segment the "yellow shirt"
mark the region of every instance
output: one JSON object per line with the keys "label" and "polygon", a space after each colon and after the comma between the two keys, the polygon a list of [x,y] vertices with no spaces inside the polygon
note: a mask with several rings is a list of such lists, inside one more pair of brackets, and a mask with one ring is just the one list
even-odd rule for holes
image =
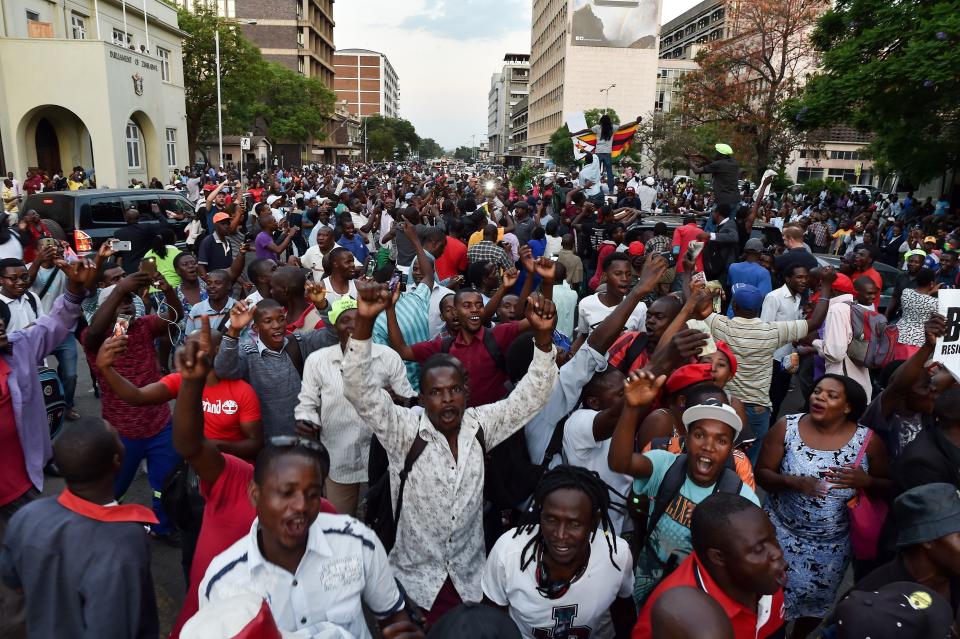
{"label": "yellow shirt", "polygon": [[[483,229],[472,233],[468,241],[468,247],[478,243],[483,240]],[[503,240],[504,234],[504,227],[498,227],[498,234],[497,241],[499,242]]]}
{"label": "yellow shirt", "polygon": [[74,191],[79,190],[84,188],[82,181],[74,181],[68,178],[67,183],[69,190]]}

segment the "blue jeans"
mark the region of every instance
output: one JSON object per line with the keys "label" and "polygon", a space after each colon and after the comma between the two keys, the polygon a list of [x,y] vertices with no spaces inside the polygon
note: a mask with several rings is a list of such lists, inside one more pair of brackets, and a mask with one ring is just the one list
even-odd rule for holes
{"label": "blue jeans", "polygon": [[756,466],[763,439],[769,429],[770,423],[770,408],[766,406],[756,404],[744,403],[744,407],[751,432],[751,436],[757,439],[746,453],[752,465]]}
{"label": "blue jeans", "polygon": [[172,427],[170,421],[166,426],[154,436],[144,439],[129,439],[121,435],[120,439],[125,448],[125,452],[121,468],[115,480],[115,494],[119,500],[124,496],[135,476],[140,463],[144,458],[147,462],[148,480],[153,490],[152,508],[160,523],[151,528],[156,534],[163,535],[171,532],[173,528],[160,504],[160,495],[164,481],[180,460],[172,445]]}
{"label": "blue jeans", "polygon": [[63,387],[64,396],[68,410],[74,408],[74,402],[78,371],[78,354],[76,338],[71,334],[67,338],[50,353],[58,359],[57,372]]}
{"label": "blue jeans", "polygon": [[614,181],[614,176],[612,168],[612,154],[602,154],[598,153],[597,156],[601,165],[601,171],[606,173],[608,189],[609,195],[614,195],[615,182]]}

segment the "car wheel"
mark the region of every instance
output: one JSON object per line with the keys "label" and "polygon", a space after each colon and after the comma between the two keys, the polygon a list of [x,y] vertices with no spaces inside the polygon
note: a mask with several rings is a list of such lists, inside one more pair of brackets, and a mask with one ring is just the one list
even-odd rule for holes
{"label": "car wheel", "polygon": [[53,237],[57,239],[57,240],[66,241],[67,237],[65,232],[61,226],[56,222],[50,219],[43,219],[42,222],[46,225]]}

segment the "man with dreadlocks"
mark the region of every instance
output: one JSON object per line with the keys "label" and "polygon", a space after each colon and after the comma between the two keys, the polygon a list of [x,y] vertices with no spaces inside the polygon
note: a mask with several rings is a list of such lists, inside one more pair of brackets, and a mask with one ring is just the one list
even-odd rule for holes
{"label": "man with dreadlocks", "polygon": [[609,514],[610,500],[608,488],[597,473],[578,466],[560,465],[546,472],[537,487],[531,507],[519,527],[502,535],[493,547],[485,566],[482,582],[485,603],[507,610],[525,638],[536,639],[541,637],[589,639],[598,636],[598,630],[609,609],[617,638],[627,638],[636,616],[631,596],[633,586],[631,553],[626,542],[616,536]]}

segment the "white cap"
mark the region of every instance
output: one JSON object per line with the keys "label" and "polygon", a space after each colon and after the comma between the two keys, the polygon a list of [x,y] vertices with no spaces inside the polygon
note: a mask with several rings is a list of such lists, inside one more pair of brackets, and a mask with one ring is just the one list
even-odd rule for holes
{"label": "white cap", "polygon": [[280,199],[280,197],[276,195],[270,195],[266,198],[266,202],[268,206],[272,205],[274,202]]}
{"label": "white cap", "polygon": [[655,180],[652,176],[648,176],[648,177],[644,179],[644,183],[648,186],[652,186],[651,187],[655,185]]}
{"label": "white cap", "polygon": [[735,436],[739,436],[742,430],[742,423],[739,416],[733,408],[714,399],[707,399],[701,404],[687,408],[682,415],[682,423],[689,429],[690,425],[697,421],[707,419],[723,422],[735,430]]}

